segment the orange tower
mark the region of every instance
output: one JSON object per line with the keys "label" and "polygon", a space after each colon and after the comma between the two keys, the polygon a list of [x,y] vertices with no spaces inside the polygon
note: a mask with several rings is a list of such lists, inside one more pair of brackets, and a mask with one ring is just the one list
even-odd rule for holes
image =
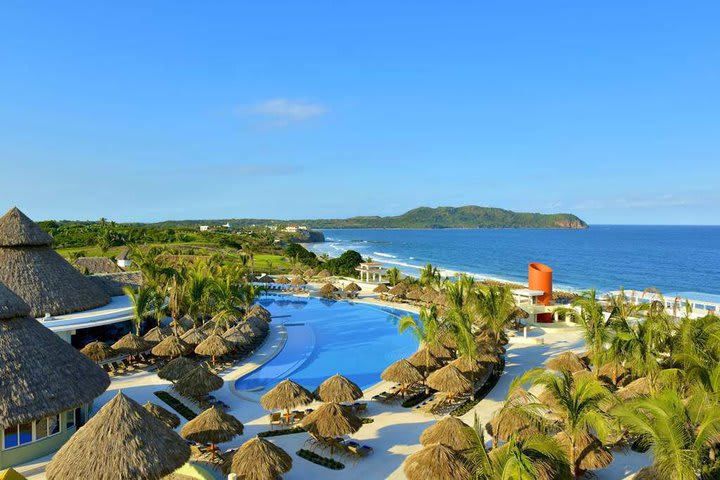
{"label": "orange tower", "polygon": [[[537,304],[550,305],[553,297],[552,292],[552,276],[553,272],[551,268],[541,263],[534,262],[529,264],[528,271],[528,289],[542,291],[543,295],[537,297]],[[551,323],[553,319],[552,314],[549,313],[537,314],[537,321],[544,323]]]}

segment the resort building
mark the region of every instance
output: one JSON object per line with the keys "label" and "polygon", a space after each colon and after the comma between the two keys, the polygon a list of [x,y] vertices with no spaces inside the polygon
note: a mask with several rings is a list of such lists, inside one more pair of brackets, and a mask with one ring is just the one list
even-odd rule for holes
{"label": "resort building", "polygon": [[108,257],[80,257],[73,262],[73,266],[85,275],[89,275],[113,273],[118,273],[122,271],[119,266]]}
{"label": "resort building", "polygon": [[85,421],[90,404],[107,389],[110,383],[108,376],[101,368],[30,316],[31,308],[17,295],[0,282],[0,470],[20,464],[50,454],[62,446]]}
{"label": "resort building", "polygon": [[132,261],[129,257],[131,251],[126,247],[116,258],[116,262],[118,267],[122,269],[126,269],[132,265]]}
{"label": "resort building", "polygon": [[384,283],[387,279],[387,269],[377,262],[363,262],[355,270],[359,272],[360,280],[369,283]]}
{"label": "resort building", "polygon": [[654,302],[658,302],[664,305],[667,312],[678,318],[683,316],[689,313],[690,318],[699,318],[711,314],[717,315],[720,311],[720,295],[701,294],[694,292],[681,292],[664,295],[654,290],[647,290],[643,291],[635,290],[618,291],[610,292],[609,295],[619,295],[624,294],[626,301],[632,304],[649,304]]}
{"label": "resort building", "polygon": [[528,288],[512,290],[513,295],[518,306],[529,315],[528,323],[551,323],[558,320],[557,315],[555,311],[562,306],[553,304],[553,289],[552,270],[549,266],[535,262],[528,265]]}

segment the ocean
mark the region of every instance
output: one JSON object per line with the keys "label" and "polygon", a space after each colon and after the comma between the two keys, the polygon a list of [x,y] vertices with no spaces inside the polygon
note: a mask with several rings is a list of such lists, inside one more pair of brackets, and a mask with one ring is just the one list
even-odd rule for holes
{"label": "ocean", "polygon": [[604,292],[625,288],[642,290],[653,286],[668,296],[681,295],[716,300],[720,294],[720,226],[637,226],[595,225],[585,230],[553,229],[384,230],[362,229],[323,230],[327,242],[309,245],[314,252],[336,256],[348,249],[356,250],[362,255],[398,268],[406,274],[417,276],[419,269],[429,262],[436,266],[447,276],[462,272],[482,277],[523,283],[527,281],[527,264],[536,260],[553,267],[555,288],[575,291],[591,288]]}

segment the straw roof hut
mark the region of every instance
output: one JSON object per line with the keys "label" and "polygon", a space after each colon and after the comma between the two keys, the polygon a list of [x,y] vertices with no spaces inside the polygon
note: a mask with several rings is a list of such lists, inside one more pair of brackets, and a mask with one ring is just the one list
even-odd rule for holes
{"label": "straw roof hut", "polygon": [[477,356],[477,360],[482,363],[490,365],[496,365],[501,363],[501,358],[499,354],[493,353],[487,353],[481,351]]}
{"label": "straw roof hut", "polygon": [[290,280],[285,276],[279,276],[281,277],[277,278],[275,282],[278,284],[287,285],[285,284],[290,284]]}
{"label": "straw roof hut", "polygon": [[451,351],[440,343],[427,346],[428,349],[431,354],[440,360],[449,360],[453,358],[453,355]]}
{"label": "straw roof hut", "polygon": [[113,260],[107,257],[79,257],[71,264],[79,271],[85,275],[105,274],[112,273],[118,273],[123,271]]}
{"label": "straw roof hut", "polygon": [[437,298],[437,292],[433,289],[428,287],[424,289],[420,298],[420,301],[427,304],[431,304],[435,303],[435,299]]}
{"label": "straw roof hut", "polygon": [[173,381],[177,381],[195,368],[197,364],[191,360],[185,357],[180,357],[174,359],[169,362],[158,371],[158,376],[162,379]]}
{"label": "straw roof hut", "polygon": [[565,371],[572,373],[588,369],[585,364],[574,352],[568,351],[551,357],[546,363],[547,368],[560,372]]}
{"label": "straw roof hut", "polygon": [[279,383],[261,397],[261,405],[264,409],[269,411],[278,410],[285,410],[289,413],[294,408],[312,403],[314,400],[312,393],[300,385],[287,378]]}
{"label": "straw roof hut", "polygon": [[653,466],[648,466],[650,467],[645,467],[641,469],[637,472],[633,478],[633,480],[662,480],[663,478],[659,473]]}
{"label": "straw roof hut", "polygon": [[249,316],[244,320],[248,323],[253,327],[263,332],[269,332],[269,326],[267,322],[261,318],[257,316]]}
{"label": "straw roof hut", "polygon": [[442,362],[431,354],[427,355],[428,350],[424,347],[415,352],[414,354],[407,358],[407,361],[416,367],[423,371],[427,367],[431,370],[439,368],[443,365]]}
{"label": "straw roof hut", "polygon": [[206,335],[210,335],[212,333],[217,329],[219,329],[219,324],[216,317],[205,322],[197,328]]}
{"label": "straw roof hut", "polygon": [[316,276],[320,278],[326,278],[331,276],[331,274],[328,270],[324,269],[319,272],[318,272]]}
{"label": "straw roof hut", "polygon": [[253,338],[261,338],[265,336],[266,332],[258,328],[251,323],[243,322],[236,327],[240,330],[239,331]]}
{"label": "straw roof hut", "polygon": [[296,267],[291,270],[290,274],[295,276],[302,275],[303,271],[300,267]]}
{"label": "straw roof hut", "polygon": [[468,378],[464,375],[453,365],[447,365],[439,369],[429,375],[427,379],[427,385],[436,390],[452,394],[459,394],[468,392],[472,389],[472,384]]}
{"label": "straw roof hut", "polygon": [[409,288],[408,289],[405,295],[405,297],[409,300],[415,301],[419,301],[423,298],[423,293],[422,288],[416,285],[414,285]]}
{"label": "straw roof hut", "polygon": [[428,446],[417,452],[409,456],[405,461],[403,469],[407,480],[467,480],[471,478],[471,472],[470,467],[466,459],[461,454],[446,446],[441,444],[434,444]]}
{"label": "straw roof hut", "polygon": [[182,329],[182,332],[178,333],[183,333],[190,329],[194,328],[194,320],[187,314],[176,320],[174,319],[171,321],[170,326],[177,329]]}
{"label": "straw roof hut", "polygon": [[405,297],[408,291],[408,286],[404,283],[398,283],[398,284],[391,288],[390,289],[388,293],[393,296],[400,297]]}
{"label": "straw roof hut", "polygon": [[155,417],[165,423],[168,427],[173,429],[178,427],[181,422],[179,417],[173,413],[162,407],[148,401],[142,406]]}
{"label": "straw roof hut", "polygon": [[51,247],[53,239],[17,208],[13,208],[0,218],[0,282],[4,284],[30,306],[32,317],[41,317],[47,314],[58,315],[86,310],[106,305],[110,301],[110,297],[100,286],[83,275],[55,251]]}
{"label": "straw roof hut", "polygon": [[457,344],[456,337],[450,329],[451,328],[443,327],[438,330],[438,340],[441,345],[447,349],[451,349],[453,350],[457,349]]}
{"label": "straw roof hut", "polygon": [[123,394],[119,393],[70,438],[47,465],[46,473],[48,480],[83,479],[106,480],[114,480],[119,478],[151,480],[157,480],[171,473],[186,463],[190,456],[190,450],[185,441],[136,402]]}
{"label": "straw roof hut", "polygon": [[310,278],[314,276],[315,276],[316,273],[314,269],[312,268],[308,268],[303,274],[305,277]]}
{"label": "straw roof hut", "polygon": [[97,363],[114,357],[118,354],[118,353],[105,343],[100,341],[94,341],[84,346],[80,351],[91,360]]}
{"label": "straw roof hut", "polygon": [[282,449],[271,442],[262,438],[256,437],[244,443],[233,455],[230,465],[230,471],[245,480],[276,480],[283,474],[289,471],[292,467],[292,458]]}
{"label": "straw roof hut", "polygon": [[298,286],[306,285],[307,283],[305,279],[300,276],[295,276],[290,283],[291,285]]}
{"label": "straw roof hut", "polygon": [[250,307],[246,313],[246,317],[255,316],[260,318],[269,323],[271,322],[271,318],[272,316],[270,312],[260,304],[255,304]]}
{"label": "straw roof hut", "polygon": [[152,348],[152,344],[135,334],[131,332],[125,335],[113,344],[112,348],[117,351],[126,354],[133,355],[144,352]]}
{"label": "straw roof hut", "polygon": [[423,375],[419,369],[407,360],[401,359],[388,366],[381,374],[381,378],[385,381],[393,382],[405,385],[409,385],[423,381]]}
{"label": "straw roof hut", "polygon": [[337,403],[352,402],[363,397],[363,393],[359,386],[345,377],[339,374],[335,374],[327,379],[319,385],[313,394],[316,398],[324,402],[332,402]]}
{"label": "straw roof hut", "polygon": [[206,339],[208,335],[198,328],[192,328],[183,334],[179,337],[186,343],[191,346],[196,346]]}
{"label": "straw roof hut", "polygon": [[474,446],[473,437],[475,430],[456,417],[450,416],[446,416],[423,431],[420,437],[420,441],[423,446],[427,446],[438,443],[446,446],[458,452],[466,450]]}
{"label": "straw roof hut", "polygon": [[175,384],[175,389],[182,394],[194,397],[205,395],[222,387],[224,383],[223,379],[207,370],[204,366],[198,365],[179,379]]}
{"label": "straw roof hut", "polygon": [[376,287],[373,290],[374,293],[382,293],[380,294],[388,293],[390,289],[388,287],[386,284],[381,284]]}
{"label": "straw roof hut", "polygon": [[599,376],[605,379],[613,385],[617,385],[626,377],[629,372],[620,362],[616,361],[609,361],[601,366],[599,369]]}
{"label": "straw roof hut", "polygon": [[256,279],[256,282],[259,283],[269,284],[275,282],[273,278],[266,274],[264,274]]}
{"label": "straw roof hut", "polygon": [[169,335],[152,348],[151,353],[156,356],[174,358],[189,354],[192,350],[192,347],[180,338],[174,335]]}
{"label": "straw roof hut", "polygon": [[467,357],[461,357],[452,361],[450,364],[459,370],[465,376],[472,380],[479,377],[487,372],[487,368],[480,362],[476,359],[472,359]]}
{"label": "straw roof hut", "polygon": [[301,422],[302,428],[315,436],[330,437],[330,438],[347,435],[357,432],[363,424],[361,419],[353,414],[351,410],[336,403],[331,402],[324,404],[305,417]]}
{"label": "straw roof hut", "polygon": [[646,396],[650,394],[650,380],[646,377],[641,377],[620,388],[616,393],[618,398],[622,401],[626,401],[643,396]]}
{"label": "straw roof hut", "polygon": [[214,406],[209,408],[183,426],[180,435],[187,440],[208,444],[214,444],[226,442],[243,433],[244,427],[242,423],[232,415],[226,413],[217,407]]}
{"label": "straw roof hut", "polygon": [[497,440],[508,441],[511,435],[515,435],[519,438],[526,438],[539,433],[536,427],[528,420],[528,416],[523,414],[522,409],[523,405],[518,405],[518,408],[505,406],[495,411],[492,417],[485,427],[489,434]]}
{"label": "straw roof hut", "polygon": [[237,349],[241,349],[249,347],[253,345],[253,337],[250,335],[242,331],[239,326],[235,326],[223,333],[223,338],[228,341],[233,343]]}
{"label": "straw roof hut", "polygon": [[143,339],[148,342],[153,344],[157,344],[169,335],[173,334],[169,329],[163,328],[156,326],[151,329],[143,335]]}
{"label": "straw roof hut", "polygon": [[330,283],[327,283],[321,287],[319,291],[320,294],[324,296],[330,296],[334,294],[339,289]]}
{"label": "straw roof hut", "polygon": [[358,284],[354,282],[349,282],[343,289],[344,292],[353,293],[361,291],[361,288]]}
{"label": "straw roof hut", "polygon": [[92,361],[30,316],[30,307],[0,282],[0,393],[0,428],[24,423],[39,419],[87,404],[104,392],[110,383],[107,374]]}
{"label": "straw roof hut", "polygon": [[[603,446],[599,439],[593,435],[589,434],[579,435],[575,447],[577,454],[576,464],[579,469],[584,470],[593,470],[605,468],[612,463],[612,454],[607,450]],[[570,458],[571,440],[565,432],[559,432],[553,437]]]}
{"label": "straw roof hut", "polygon": [[195,347],[194,351],[197,355],[210,356],[214,364],[216,358],[233,352],[235,348],[233,343],[216,334],[212,334]]}

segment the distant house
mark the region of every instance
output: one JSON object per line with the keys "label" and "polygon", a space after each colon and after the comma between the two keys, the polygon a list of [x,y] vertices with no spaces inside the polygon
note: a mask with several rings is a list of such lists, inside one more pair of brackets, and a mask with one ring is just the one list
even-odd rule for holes
{"label": "distant house", "polygon": [[[116,262],[119,267],[123,269],[131,266],[133,261],[129,258],[130,250],[126,248],[116,257]],[[111,272],[102,272],[105,273],[113,273]]]}
{"label": "distant house", "polygon": [[289,225],[284,228],[285,233],[286,232],[291,233],[297,233],[307,231],[308,229],[306,226],[302,225]]}
{"label": "distant house", "polygon": [[114,273],[123,272],[110,258],[104,257],[80,257],[73,262],[73,265],[82,273],[88,275]]}
{"label": "distant house", "polygon": [[210,230],[210,226],[208,225],[200,225],[199,227],[200,231],[208,231]]}

